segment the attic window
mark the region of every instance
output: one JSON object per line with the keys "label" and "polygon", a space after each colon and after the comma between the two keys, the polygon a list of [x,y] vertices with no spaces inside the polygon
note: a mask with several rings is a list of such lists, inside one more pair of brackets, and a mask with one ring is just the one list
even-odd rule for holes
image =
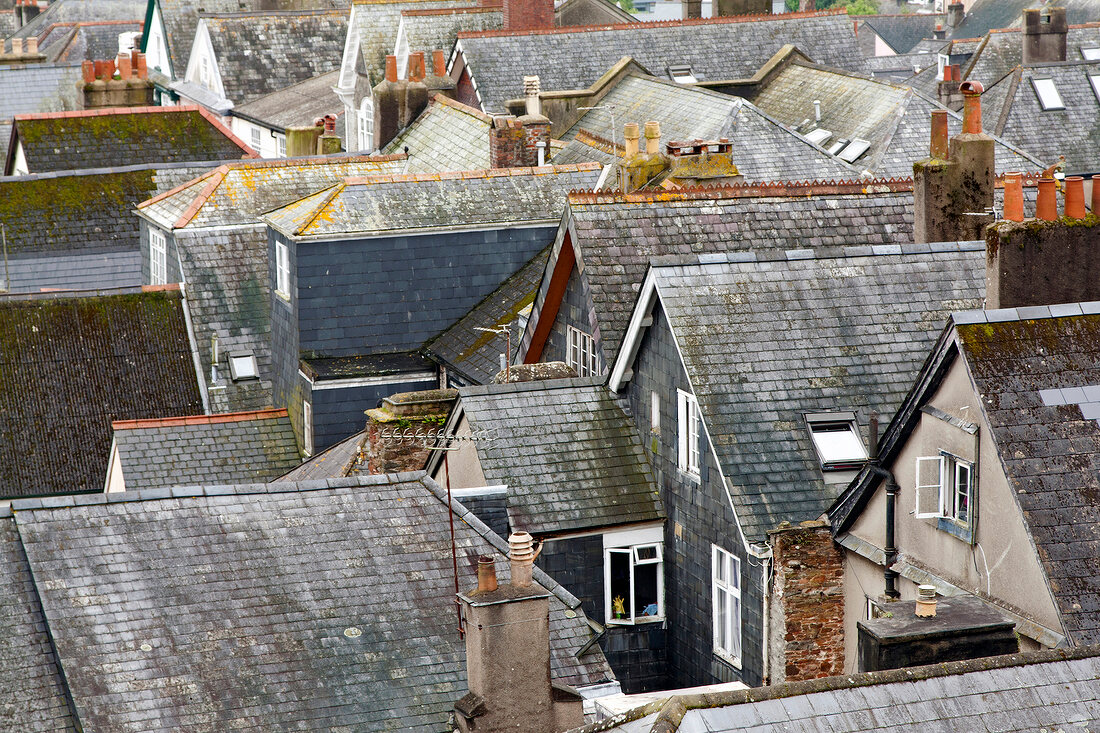
{"label": "attic window", "polygon": [[1094,73],[1090,73],[1088,76],[1094,94],[1097,98],[1098,102],[1100,102],[1100,71]]}
{"label": "attic window", "polygon": [[229,362],[231,377],[234,382],[238,381],[254,379],[258,379],[258,367],[256,359],[253,353],[249,352],[235,352],[229,355]]}
{"label": "attic window", "polygon": [[1065,109],[1063,101],[1055,85],[1054,80],[1049,78],[1041,79],[1032,78],[1032,83],[1043,111],[1061,110]]}
{"label": "attic window", "polygon": [[852,163],[865,153],[870,148],[870,142],[859,138],[855,138],[836,155],[845,162]]}
{"label": "attic window", "polygon": [[862,465],[868,457],[866,449],[859,434],[854,413],[848,412],[808,414],[806,418],[814,445],[823,470],[842,470],[856,468]]}
{"label": "attic window", "polygon": [[668,74],[672,81],[681,84],[697,84],[698,80],[693,71],[691,65],[676,65],[668,67]]}
{"label": "attic window", "polygon": [[832,132],[823,128],[819,128],[810,132],[805,135],[806,139],[817,145],[822,146],[832,137]]}
{"label": "attic window", "polygon": [[1094,47],[1092,48],[1081,48],[1080,50],[1083,58],[1089,61],[1100,60],[1100,47]]}

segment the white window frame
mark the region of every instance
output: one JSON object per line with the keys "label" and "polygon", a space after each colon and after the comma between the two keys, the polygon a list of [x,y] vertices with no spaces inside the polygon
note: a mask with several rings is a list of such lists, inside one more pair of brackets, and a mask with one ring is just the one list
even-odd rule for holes
{"label": "white window frame", "polygon": [[250,130],[250,141],[254,149],[257,153],[261,153],[262,141],[262,132],[260,128],[253,125]]}
{"label": "white window frame", "polygon": [[677,389],[678,422],[677,420],[678,445],[677,466],[680,472],[697,479],[700,477],[701,452],[700,447],[700,415],[696,397],[691,393]]}
{"label": "white window frame", "polygon": [[167,256],[166,237],[163,232],[155,228],[150,228],[149,233],[150,267],[150,285],[161,285],[167,283]]}
{"label": "white window frame", "polygon": [[303,450],[305,455],[309,456],[313,455],[314,450],[313,411],[311,402],[307,400],[303,400],[302,405],[303,435]]}
{"label": "white window frame", "polygon": [[211,66],[208,58],[204,55],[199,58],[199,82],[202,87],[212,90],[212,75]]}
{"label": "white window frame", "polygon": [[[973,516],[974,478],[974,463],[942,451],[940,456],[924,456],[916,458],[915,479],[915,517],[922,519],[946,519],[967,527],[971,526]],[[963,497],[967,503],[965,514],[960,510]]]}
{"label": "white window frame", "polygon": [[289,247],[283,242],[275,241],[276,267],[276,293],[286,300],[290,300],[289,252]]}
{"label": "white window frame", "polygon": [[1042,111],[1056,111],[1065,109],[1064,101],[1053,79],[1048,77],[1046,78],[1036,78],[1032,77],[1031,82],[1034,90],[1041,107]]}
{"label": "white window frame", "polygon": [[[646,529],[604,534],[604,602],[606,623],[610,625],[635,625],[659,622],[663,621],[665,617],[663,550],[663,529],[659,526]],[[656,580],[657,614],[645,616],[636,614],[635,601],[635,592],[636,588],[635,571],[638,566],[657,565]],[[625,617],[619,618],[614,617],[611,572],[611,559],[615,556],[625,556],[630,564],[630,598],[624,598]],[[643,557],[642,552],[651,552],[653,556]]]}
{"label": "white window frame", "polygon": [[741,664],[742,642],[741,563],[738,557],[718,546],[712,544],[712,598],[713,620],[712,633],[713,649],[715,654],[740,668]]}
{"label": "white window frame", "polygon": [[566,364],[574,369],[579,377],[595,376],[599,374],[594,340],[591,335],[572,326],[567,326],[567,333]]}
{"label": "white window frame", "polygon": [[357,112],[357,133],[358,147],[359,151],[368,153],[373,152],[374,146],[374,142],[373,125],[374,121],[373,114],[373,101],[372,97],[368,95],[362,100]]}
{"label": "white window frame", "polygon": [[[868,454],[857,426],[854,412],[838,412],[836,413],[812,413],[805,416],[811,436],[811,440],[818,455],[822,470],[848,470],[860,467],[866,463]],[[836,429],[841,427],[846,428],[847,435],[859,445],[859,455],[853,454],[841,457],[829,455],[817,436],[827,433],[846,431]]]}
{"label": "white window frame", "polygon": [[277,148],[277,156],[281,158],[286,158],[287,156],[286,139],[285,135],[276,134]]}
{"label": "white window frame", "polygon": [[233,352],[228,355],[231,379],[235,382],[239,381],[254,380],[259,378],[258,364],[255,355],[251,352]]}

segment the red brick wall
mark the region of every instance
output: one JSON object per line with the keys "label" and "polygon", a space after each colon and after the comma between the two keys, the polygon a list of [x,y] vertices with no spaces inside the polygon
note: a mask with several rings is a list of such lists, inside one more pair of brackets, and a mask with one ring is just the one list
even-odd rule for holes
{"label": "red brick wall", "polygon": [[547,29],[554,27],[554,0],[504,0],[503,7],[503,29],[508,30]]}

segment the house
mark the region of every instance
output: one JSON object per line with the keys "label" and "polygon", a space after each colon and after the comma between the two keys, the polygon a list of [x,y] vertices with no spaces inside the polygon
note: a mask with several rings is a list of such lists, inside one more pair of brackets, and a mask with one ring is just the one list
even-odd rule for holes
{"label": "house", "polygon": [[142,30],[140,20],[102,20],[100,21],[68,22],[51,23],[44,31],[38,42],[38,49],[47,56],[47,63],[64,63],[113,58],[121,51],[128,53],[137,46]]}
{"label": "house", "polygon": [[432,452],[426,470],[437,481],[447,487],[485,521],[492,521],[496,503],[503,503],[510,532],[527,531],[543,543],[537,563],[580,597],[587,616],[605,626],[600,644],[626,693],[667,688],[665,645],[667,600],[664,593],[663,544],[663,509],[641,439],[629,417],[604,386],[602,378],[585,377],[461,388],[459,399],[443,430],[448,435],[475,435],[475,440],[455,443],[456,450]]}
{"label": "house", "polygon": [[[459,101],[494,115],[507,111],[509,100],[524,97],[523,76],[539,75],[543,91],[554,92],[587,88],[624,56],[631,56],[639,65],[655,74],[684,77],[683,71],[705,86],[750,78],[787,43],[821,64],[860,71],[864,68],[850,19],[843,13],[824,11],[812,13],[791,13],[774,16],[742,16],[676,21],[530,31],[492,31],[459,33],[450,67],[451,76],[456,82]],[[714,53],[713,48],[737,47],[738,54]],[[586,58],[583,64],[574,63],[577,58]]]}
{"label": "house", "polygon": [[5,359],[0,364],[0,378],[6,386],[0,395],[0,499],[102,491],[111,439],[111,421],[159,416],[194,415],[205,411],[189,340],[183,295],[176,286],[156,289],[130,288],[93,294],[76,292],[11,295],[0,298],[0,331]]}
{"label": "house", "polygon": [[421,173],[486,169],[491,167],[490,154],[490,130],[493,119],[479,110],[457,102],[442,94],[436,94],[431,96],[425,109],[381,151],[386,154],[403,153],[408,156],[408,173]]}
{"label": "house", "polygon": [[243,104],[235,105],[230,112],[230,126],[238,137],[249,142],[250,146],[264,158],[278,158],[287,157],[287,129],[293,127],[312,127],[317,119],[330,115],[337,116],[337,134],[343,140],[342,147],[348,149],[342,106],[334,99],[332,91],[338,72],[332,71],[270,93]]}
{"label": "house", "polygon": [[259,411],[131,420],[114,420],[111,425],[113,434],[105,485],[107,492],[130,491],[182,485],[206,485],[262,482],[276,478],[299,463],[299,454],[293,430],[285,410],[270,409]]}
{"label": "house", "polygon": [[[1090,467],[1098,437],[1092,395],[1096,295],[1090,257],[1097,236],[1085,214],[1081,180],[1070,178],[1068,186],[1079,195],[1076,208],[1070,201],[1064,222],[1055,221],[1053,185],[1037,204],[1040,219],[1023,220],[1021,201],[1006,204],[1011,221],[998,222],[988,230],[986,310],[953,313],[882,440],[876,467],[865,470],[829,511],[837,541],[846,550],[845,625],[849,630],[869,609],[912,594],[916,583],[932,584],[945,596],[974,595],[1014,620],[1024,648],[1093,645],[1100,634],[1100,617],[1096,613],[1096,528],[1095,473]],[[892,504],[897,508],[893,524],[883,519]]]}
{"label": "house", "polygon": [[140,224],[140,282],[150,285],[172,282],[185,283],[188,293],[191,322],[203,379],[202,384],[212,410],[219,413],[272,407],[271,314],[267,233],[261,213],[322,189],[346,177],[400,171],[405,161],[399,156],[375,158],[360,156],[337,156],[323,158],[234,162],[185,180],[171,190],[138,203],[131,224]]}
{"label": "house", "polygon": [[[512,577],[502,557],[509,545],[455,502],[453,543],[445,490],[420,473],[321,482],[173,487],[58,500],[21,500],[0,521],[24,563],[11,566],[24,572],[16,589],[36,587],[45,631],[55,644],[26,648],[24,656],[39,650],[37,663],[16,670],[4,665],[5,689],[43,689],[43,718],[58,706],[49,679],[27,681],[29,675],[50,670],[44,654],[53,650],[73,723],[84,730],[274,728],[449,731],[451,709],[467,690],[464,645],[459,632],[454,587],[472,588],[479,556],[496,565],[502,584]],[[549,645],[546,678],[581,689],[614,681],[576,597],[537,569],[532,577],[548,609]],[[26,622],[16,627],[27,638]]]}
{"label": "house", "polygon": [[15,115],[78,110],[83,108],[83,96],[79,88],[82,77],[81,65],[76,62],[57,65],[34,64],[16,65],[0,64],[0,153],[6,162],[11,134],[12,121]]}
{"label": "house", "polygon": [[326,447],[362,429],[363,412],[391,393],[425,389],[441,382],[439,368],[422,354],[421,347],[468,313],[551,242],[569,190],[594,188],[601,173],[599,165],[585,165],[352,178],[268,213],[274,383],[274,406],[287,407],[308,454]]}
{"label": "house", "polygon": [[141,23],[145,7],[143,0],[54,0],[45,5],[34,4],[32,8],[42,10],[28,19],[12,34],[13,38],[29,39],[36,38],[41,41],[51,26],[57,24],[82,23],[104,23],[122,21],[129,23]]}
{"label": "house", "polygon": [[18,115],[14,118],[5,170],[6,176],[48,172],[135,165],[151,165],[181,162],[217,161],[256,157],[256,153],[232,134],[222,123],[199,106],[170,108],[156,107],[135,107],[108,111],[96,110]]}
{"label": "house", "polygon": [[[201,12],[182,78],[169,84],[169,88],[183,100],[200,104],[220,115],[226,115],[238,104],[243,104],[336,69],[347,28],[347,10],[322,10],[280,11],[213,14]],[[302,53],[302,48],[308,48],[310,53]]]}
{"label": "house", "polygon": [[888,56],[909,54],[922,39],[932,38],[938,24],[941,28],[946,16],[935,14],[911,14],[859,16],[858,21],[857,35],[861,49],[866,56]]}

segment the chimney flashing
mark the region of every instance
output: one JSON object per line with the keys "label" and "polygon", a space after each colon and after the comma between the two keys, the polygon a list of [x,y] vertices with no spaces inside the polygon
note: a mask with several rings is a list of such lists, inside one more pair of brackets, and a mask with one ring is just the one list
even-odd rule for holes
{"label": "chimney flashing", "polygon": [[531,585],[517,587],[510,583],[499,585],[497,589],[492,591],[482,591],[475,589],[468,592],[458,594],[459,598],[474,607],[482,607],[513,603],[517,601],[536,599],[549,598],[552,594],[535,581]]}

